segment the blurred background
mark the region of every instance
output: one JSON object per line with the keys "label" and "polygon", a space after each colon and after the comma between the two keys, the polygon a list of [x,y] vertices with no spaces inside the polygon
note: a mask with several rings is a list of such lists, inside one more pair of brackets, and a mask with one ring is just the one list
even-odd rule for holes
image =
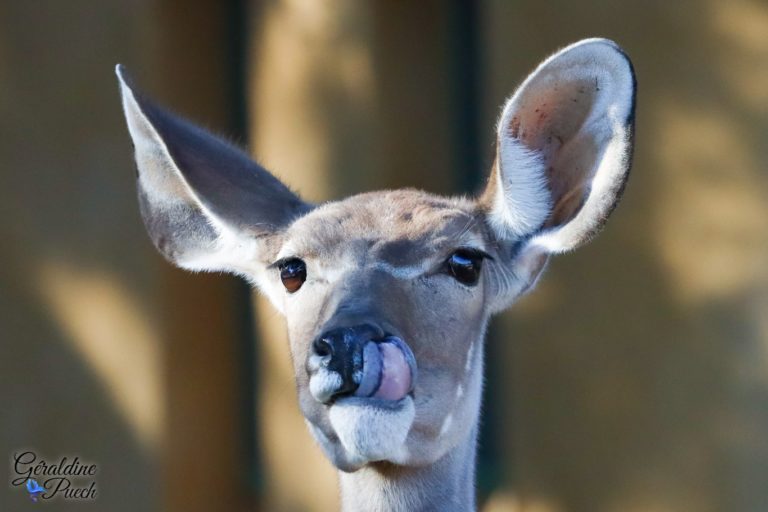
{"label": "blurred background", "polygon": [[[98,464],[98,511],[328,511],[337,508],[336,475],[311,440],[298,412],[281,318],[237,278],[189,274],[171,267],[151,247],[137,210],[131,144],[122,117],[113,65],[123,62],[144,90],[182,114],[242,144],[307,200],[321,201],[375,188],[413,186],[440,193],[472,193],[481,187],[493,155],[493,124],[503,100],[539,61],[558,48],[586,36],[613,37],[633,59],[639,82],[635,166],[623,201],[599,239],[574,254],[556,258],[536,291],[494,322],[490,338],[478,484],[482,511],[547,512],[768,511],[768,8],[765,0],[591,1],[486,0],[470,1],[247,0],[237,1],[121,0],[4,0],[0,12],[0,458],[28,446],[51,458],[74,454]],[[31,506],[25,493],[8,485],[0,494],[0,510],[17,511]],[[88,504],[58,500],[44,505],[52,510],[75,510]]]}

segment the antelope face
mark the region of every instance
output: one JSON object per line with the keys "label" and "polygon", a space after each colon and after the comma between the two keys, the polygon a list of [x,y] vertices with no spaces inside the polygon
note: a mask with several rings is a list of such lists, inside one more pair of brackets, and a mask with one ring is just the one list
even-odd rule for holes
{"label": "antelope face", "polygon": [[260,288],[287,319],[300,406],[315,437],[336,466],[348,472],[377,461],[416,466],[432,463],[462,442],[467,446],[477,424],[482,380],[482,338],[490,315],[506,307],[534,284],[550,254],[573,250],[597,233],[617,203],[629,171],[633,133],[634,77],[629,61],[613,42],[596,39],[573,44],[542,63],[506,103],[497,126],[497,154],[485,192],[474,200],[442,198],[411,190],[370,193],[319,206],[307,204],[241,151],[157,107],[130,85],[118,67],[126,117],[136,152],[140,204],[146,227],[157,248],[173,263],[190,270],[231,272],[244,276]]}
{"label": "antelope face", "polygon": [[336,466],[349,471],[372,461],[384,460],[402,464],[424,464],[437,459],[467,435],[472,425],[457,419],[476,416],[480,401],[482,366],[482,339],[489,312],[489,283],[500,257],[480,210],[473,202],[438,198],[415,190],[364,194],[320,207],[292,223],[281,238],[275,259],[270,265],[268,294],[287,320],[300,406],[315,437]]}

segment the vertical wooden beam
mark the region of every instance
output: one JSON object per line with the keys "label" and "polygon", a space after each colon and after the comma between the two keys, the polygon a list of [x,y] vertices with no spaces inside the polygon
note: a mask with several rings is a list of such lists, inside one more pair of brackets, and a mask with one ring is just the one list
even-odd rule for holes
{"label": "vertical wooden beam", "polygon": [[[244,302],[250,301],[244,284],[234,277],[218,275],[190,274],[165,265],[162,275],[166,349],[167,418],[165,447],[166,509],[172,511],[243,510],[250,499],[245,473],[248,456],[244,449],[241,365],[238,358],[242,350]],[[238,2],[186,2],[178,0],[158,1],[155,29],[157,41],[155,76],[159,77],[161,93],[171,107],[213,131],[237,139],[237,108],[241,102],[231,94],[237,89],[233,58],[237,53],[238,36],[232,24]]]}
{"label": "vertical wooden beam", "polygon": [[455,8],[451,3],[429,0],[419,4],[418,8],[407,2],[373,2],[374,15],[375,83],[377,94],[377,117],[373,124],[380,150],[378,175],[371,178],[376,186],[389,188],[406,186],[420,188],[437,193],[455,193],[459,191],[460,175],[457,165],[461,157],[456,149],[463,146],[457,127],[459,107],[455,102],[460,85],[454,72],[453,30]]}

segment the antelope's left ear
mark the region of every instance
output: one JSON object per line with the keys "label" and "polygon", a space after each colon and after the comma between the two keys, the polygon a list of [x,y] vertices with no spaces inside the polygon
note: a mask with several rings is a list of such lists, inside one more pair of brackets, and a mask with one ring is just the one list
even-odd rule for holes
{"label": "antelope's left ear", "polygon": [[636,83],[631,61],[614,42],[603,39],[588,39],[569,46],[546,60],[531,74],[506,103],[497,127],[497,153],[489,184],[480,201],[494,233],[501,242],[513,243],[519,247],[512,262],[516,276],[527,276],[530,286],[543,267],[549,254],[565,252],[582,245],[599,231],[621,196],[631,165]]}

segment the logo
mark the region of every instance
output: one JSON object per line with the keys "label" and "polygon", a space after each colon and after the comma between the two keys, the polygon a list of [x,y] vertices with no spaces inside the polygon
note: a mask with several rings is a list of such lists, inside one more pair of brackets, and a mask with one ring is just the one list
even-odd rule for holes
{"label": "logo", "polygon": [[31,451],[25,451],[13,455],[11,462],[11,486],[25,489],[32,502],[51,500],[57,498],[68,500],[91,501],[97,498],[97,488],[95,479],[98,469],[96,464],[82,462],[78,456],[72,457],[62,457],[57,461],[50,462]]}
{"label": "logo", "polygon": [[33,502],[37,502],[39,495],[45,491],[44,487],[41,487],[36,480],[30,478],[27,482],[26,487],[30,495],[30,497]]}

